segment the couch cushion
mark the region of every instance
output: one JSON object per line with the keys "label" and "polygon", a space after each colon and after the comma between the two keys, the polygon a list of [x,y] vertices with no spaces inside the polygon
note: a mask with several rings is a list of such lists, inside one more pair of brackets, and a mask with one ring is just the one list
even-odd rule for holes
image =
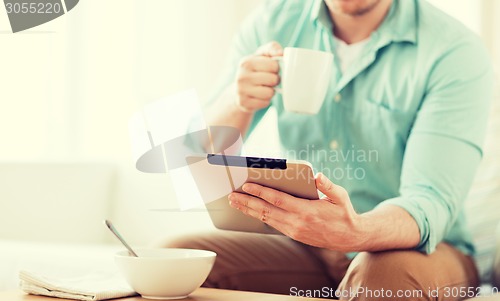
{"label": "couch cushion", "polygon": [[489,123],[488,132],[484,147],[484,156],[465,205],[466,214],[477,252],[475,257],[480,273],[482,281],[486,283],[491,281],[491,277],[496,243],[495,240],[495,231],[500,219],[500,111],[500,98],[497,94],[493,103]]}
{"label": "couch cushion", "polygon": [[499,223],[497,228],[496,237],[496,252],[493,270],[493,285],[497,287],[498,288],[500,288],[500,223]]}
{"label": "couch cushion", "polygon": [[2,186],[0,192],[0,239],[8,239],[50,242],[63,242],[96,243],[109,242],[111,238],[102,224],[102,220],[108,216],[112,198],[114,166],[110,164],[92,163],[0,163],[0,182]]}

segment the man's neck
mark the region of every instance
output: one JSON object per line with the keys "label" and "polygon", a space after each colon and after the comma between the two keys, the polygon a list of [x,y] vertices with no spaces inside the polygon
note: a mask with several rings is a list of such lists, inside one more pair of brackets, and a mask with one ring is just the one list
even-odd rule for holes
{"label": "man's neck", "polygon": [[337,12],[331,8],[329,8],[329,12],[334,25],[334,35],[348,44],[352,44],[366,39],[370,37],[371,33],[377,29],[383,21],[388,13],[392,3],[392,0],[381,0],[372,10],[361,15],[350,15]]}

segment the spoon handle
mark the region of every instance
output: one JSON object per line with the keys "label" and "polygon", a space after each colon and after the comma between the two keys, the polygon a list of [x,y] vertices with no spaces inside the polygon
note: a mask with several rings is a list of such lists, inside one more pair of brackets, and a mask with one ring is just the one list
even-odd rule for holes
{"label": "spoon handle", "polygon": [[138,257],[138,256],[133,250],[127,243],[115,228],[112,223],[108,220],[103,221],[108,228],[121,242],[128,250],[133,256]]}

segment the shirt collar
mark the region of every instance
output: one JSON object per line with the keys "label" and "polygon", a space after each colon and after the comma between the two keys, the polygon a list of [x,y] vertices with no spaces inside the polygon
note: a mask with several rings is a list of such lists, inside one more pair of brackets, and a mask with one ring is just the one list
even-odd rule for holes
{"label": "shirt collar", "polygon": [[[389,42],[404,42],[417,43],[417,7],[416,0],[393,0],[393,2],[389,12],[384,21],[374,33],[380,39]],[[314,23],[320,23],[330,30],[333,30],[333,22],[332,22],[326,5],[324,0],[314,0],[311,12],[311,21]]]}
{"label": "shirt collar", "polygon": [[324,1],[325,0],[314,0],[314,2],[312,6],[311,15],[311,21],[314,23],[319,23],[329,29],[333,29],[333,24],[330,17],[328,9]]}

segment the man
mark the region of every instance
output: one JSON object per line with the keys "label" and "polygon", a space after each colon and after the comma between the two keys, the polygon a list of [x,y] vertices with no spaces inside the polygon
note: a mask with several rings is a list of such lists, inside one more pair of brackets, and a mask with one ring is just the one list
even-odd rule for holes
{"label": "man", "polygon": [[[478,286],[477,272],[471,256],[474,250],[466,225],[463,204],[482,154],[481,145],[484,137],[492,88],[492,71],[488,56],[479,39],[454,20],[422,0],[279,0],[268,1],[245,22],[235,41],[230,69],[223,86],[210,106],[209,124],[232,126],[248,136],[271,105],[278,113],[278,127],[282,146],[311,162],[318,171],[357,169],[362,171],[359,178],[319,174],[316,179],[317,188],[326,196],[319,200],[310,201],[296,198],[281,192],[253,184],[242,187],[247,194],[234,193],[230,195],[231,206],[274,227],[287,236],[223,233],[187,238],[174,242],[169,246],[210,249],[218,253],[216,264],[205,285],[214,287],[291,294],[305,294],[327,287],[339,290],[323,297],[362,300],[456,300],[466,296],[457,292]],[[274,87],[279,83],[279,65],[272,57],[282,55],[285,46],[308,48],[334,52],[335,57],[334,74],[329,93],[318,116],[307,116],[286,112],[280,95],[275,95]],[[375,159],[344,156],[342,160],[332,160],[332,156],[314,156],[321,149],[332,154],[377,151]]]}

